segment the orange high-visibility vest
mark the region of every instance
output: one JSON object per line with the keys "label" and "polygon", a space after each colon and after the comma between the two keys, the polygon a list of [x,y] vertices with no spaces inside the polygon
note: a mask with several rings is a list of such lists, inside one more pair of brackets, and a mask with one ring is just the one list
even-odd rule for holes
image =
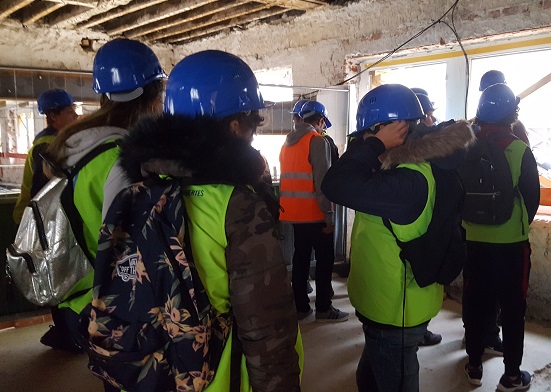
{"label": "orange high-visibility vest", "polygon": [[324,221],[324,215],[319,206],[316,198],[313,175],[313,169],[308,159],[310,148],[310,142],[313,137],[323,137],[314,131],[311,131],[303,136],[297,143],[291,146],[283,146],[280,153],[280,164],[281,168],[280,183],[280,203],[284,210],[280,215],[280,220],[291,222],[309,222]]}

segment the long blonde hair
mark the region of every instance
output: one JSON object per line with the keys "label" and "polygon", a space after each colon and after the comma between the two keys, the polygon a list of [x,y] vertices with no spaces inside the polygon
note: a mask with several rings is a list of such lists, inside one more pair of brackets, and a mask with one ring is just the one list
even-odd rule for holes
{"label": "long blonde hair", "polygon": [[49,146],[46,153],[50,160],[55,164],[61,166],[65,158],[62,153],[67,139],[79,132],[92,128],[102,126],[111,126],[128,129],[140,118],[148,115],[157,114],[156,108],[161,99],[164,86],[163,80],[156,80],[144,86],[143,94],[136,99],[126,102],[116,102],[108,99],[106,95],[102,94],[100,101],[100,108],[94,112],[77,120],[61,130],[53,141]]}

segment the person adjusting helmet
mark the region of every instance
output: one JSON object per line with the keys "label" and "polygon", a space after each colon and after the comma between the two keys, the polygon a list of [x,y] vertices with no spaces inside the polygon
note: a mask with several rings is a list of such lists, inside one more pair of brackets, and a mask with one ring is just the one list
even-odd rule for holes
{"label": "person adjusting helmet", "polygon": [[483,92],[480,98],[476,116],[478,121],[489,123],[496,123],[504,119],[517,111],[520,98],[515,96],[511,89],[506,85],[502,83],[498,83],[487,87]]}
{"label": "person adjusting helmet", "polygon": [[483,91],[490,86],[498,83],[505,84],[506,84],[505,76],[504,75],[501,71],[495,70],[490,70],[485,73],[481,78],[479,87],[479,91]]}
{"label": "person adjusting helmet", "polygon": [[72,96],[66,91],[62,89],[52,89],[46,91],[39,95],[37,102],[38,106],[38,110],[40,114],[46,114],[50,111],[64,108],[70,106],[74,105],[74,100]]}
{"label": "person adjusting helmet", "polygon": [[374,130],[375,125],[401,120],[417,120],[424,117],[424,113],[418,98],[412,90],[402,85],[396,84],[387,84],[376,87],[370,91],[360,100],[356,118],[356,130],[361,131],[370,129]]}
{"label": "person adjusting helmet", "polygon": [[96,93],[105,94],[110,100],[120,102],[128,102],[142,95],[144,86],[156,80],[168,77],[160,64],[158,59],[151,49],[139,41],[121,38],[110,41],[101,47],[96,54],[93,65],[93,88]]}
{"label": "person adjusting helmet", "polygon": [[180,61],[171,72],[167,83],[164,110],[165,114],[174,114],[185,115],[193,117],[206,116],[217,118],[223,118],[235,113],[259,110],[266,107],[253,72],[245,62],[236,56],[226,52],[215,50],[206,50],[189,56]]}
{"label": "person adjusting helmet", "polygon": [[[370,91],[360,100],[357,115],[357,129],[362,136],[329,169],[322,180],[321,191],[332,202],[355,210],[355,218],[350,239],[350,271],[347,283],[349,298],[364,332],[365,343],[356,371],[357,390],[404,391],[419,391],[419,371],[418,348],[427,330],[427,324],[438,312],[442,304],[443,286],[452,281],[461,271],[464,241],[460,225],[460,209],[464,191],[455,170],[468,144],[473,142],[474,136],[467,121],[458,122],[442,128],[430,127],[432,132],[419,139],[412,139],[408,132],[415,121],[425,116],[414,92],[401,84],[380,85]],[[452,272],[444,279],[432,277],[424,281],[423,273],[429,270],[433,273]],[[390,345],[403,355],[388,355]],[[452,260],[453,268],[449,269],[440,262]],[[432,269],[430,260],[436,254],[440,255]]]}
{"label": "person adjusting helmet", "polygon": [[293,108],[290,113],[292,114],[299,115],[300,112],[302,107],[305,103],[310,102],[310,100],[306,99],[301,99],[294,104]]}
{"label": "person adjusting helmet", "polygon": [[326,128],[331,128],[332,124],[328,118],[328,114],[327,110],[323,104],[317,101],[309,101],[304,103],[300,110],[299,115],[303,120],[307,120],[310,117],[317,113],[322,115],[325,121]]}

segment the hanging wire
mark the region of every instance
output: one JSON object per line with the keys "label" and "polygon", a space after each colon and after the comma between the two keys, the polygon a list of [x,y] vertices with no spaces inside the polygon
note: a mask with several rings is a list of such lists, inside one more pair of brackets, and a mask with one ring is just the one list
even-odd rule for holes
{"label": "hanging wire", "polygon": [[[453,12],[460,0],[456,0],[452,6],[439,18],[428,26],[424,28],[420,31],[401,44],[390,52],[377,61],[370,65],[365,69],[346,79],[338,83],[337,86],[344,84],[353,79],[357,77],[366,71],[372,68],[381,63],[393,55],[399,50],[407,44],[420,36],[425,32],[439,23],[444,23],[450,27],[458,39],[459,39],[454,27],[452,28],[446,23],[441,20],[452,10],[452,24],[453,22]],[[459,42],[461,46],[462,47],[461,43]]]}

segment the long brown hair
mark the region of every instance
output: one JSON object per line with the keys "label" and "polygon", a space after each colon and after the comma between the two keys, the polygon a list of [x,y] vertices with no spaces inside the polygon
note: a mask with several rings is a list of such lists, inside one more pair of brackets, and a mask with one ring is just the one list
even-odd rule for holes
{"label": "long brown hair", "polygon": [[65,158],[62,154],[67,139],[77,133],[92,128],[102,126],[110,126],[128,129],[140,118],[147,115],[156,114],[156,102],[161,100],[164,87],[163,80],[156,80],[144,86],[143,94],[136,99],[126,102],[116,102],[108,99],[106,95],[102,94],[100,101],[100,108],[94,112],[77,120],[61,130],[57,136],[47,149],[47,154],[52,161],[58,165],[62,165]]}

